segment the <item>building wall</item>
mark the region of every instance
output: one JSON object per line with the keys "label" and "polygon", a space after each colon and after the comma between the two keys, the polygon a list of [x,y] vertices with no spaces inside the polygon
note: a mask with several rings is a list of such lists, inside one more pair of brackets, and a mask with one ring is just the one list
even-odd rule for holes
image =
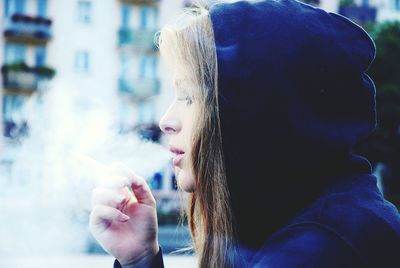
{"label": "building wall", "polygon": [[53,27],[54,37],[49,49],[49,61],[57,69],[57,74],[55,86],[61,86],[73,91],[85,92],[88,101],[100,98],[95,97],[107,95],[110,100],[115,100],[116,92],[115,92],[117,72],[116,35],[117,22],[115,18],[118,16],[118,12],[115,0],[88,1],[91,5],[90,12],[88,12],[90,22],[84,23],[79,15],[79,1],[75,0],[71,1],[52,0],[54,3],[50,12],[55,17]]}
{"label": "building wall", "polygon": [[[47,0],[47,17],[52,18],[52,37],[46,46],[46,65],[53,67],[56,71],[56,75],[52,81],[52,86],[49,90],[63,90],[80,96],[79,105],[87,107],[97,105],[110,109],[115,120],[131,126],[141,121],[157,123],[172,101],[173,93],[171,74],[159,57],[157,52],[151,55],[157,58],[157,62],[154,76],[160,80],[160,91],[159,95],[146,102],[132,102],[121,97],[118,90],[118,80],[122,73],[121,58],[128,58],[131,62],[128,72],[133,77],[138,77],[140,72],[140,63],[142,56],[129,48],[124,50],[118,45],[118,32],[122,24],[122,0],[82,1],[90,4],[88,19],[82,19],[79,10],[79,0],[64,1],[60,0]],[[157,29],[169,21],[173,21],[184,5],[184,1],[177,1],[161,0],[156,18],[149,18],[147,24],[149,28]],[[132,12],[128,24],[130,28],[139,28],[141,19],[140,12],[141,6],[132,6]],[[35,66],[35,47],[27,44],[25,61],[30,65]],[[172,171],[168,165],[165,170],[162,184],[164,189],[168,189],[172,187],[171,179]],[[26,0],[26,14],[36,16],[37,0]],[[4,38],[0,36],[0,62],[4,65]],[[1,0],[0,13],[3,14],[4,0]],[[0,27],[2,33],[4,28],[4,22]],[[161,143],[165,145],[165,136]],[[1,134],[0,140],[5,140]],[[85,62],[87,57],[87,69]]]}
{"label": "building wall", "polygon": [[377,21],[400,20],[400,0],[383,0],[377,1],[379,0],[375,0],[370,4],[376,4],[374,5],[378,8]]}
{"label": "building wall", "polygon": [[355,3],[359,5],[366,4],[377,8],[377,16],[376,20],[379,22],[391,20],[400,20],[400,0],[355,0]]}
{"label": "building wall", "polygon": [[337,12],[338,10],[339,4],[339,0],[321,0],[320,3],[320,7],[325,10],[331,12]]}
{"label": "building wall", "polygon": [[[138,49],[130,42],[126,43],[120,44],[118,49],[119,55],[119,79],[130,85],[134,85],[137,80],[149,80],[156,81],[159,79],[158,74],[158,62],[159,60],[158,53],[143,49]],[[159,15],[160,11],[159,5],[150,6],[127,4],[119,4],[118,30],[131,31],[147,31],[152,36],[155,31],[159,29]],[[121,95],[120,112],[121,116],[120,121],[122,129],[129,129],[138,124],[148,124],[155,123],[155,104],[154,98],[140,101],[135,101],[133,95],[122,93],[123,89],[119,89]],[[152,43],[150,38],[146,44],[151,47]],[[133,39],[136,33],[132,33]]]}
{"label": "building wall", "polygon": [[[47,50],[47,43],[37,44],[31,41],[21,42],[10,42],[5,40],[4,33],[4,29],[15,29],[15,24],[11,24],[11,15],[17,12],[33,17],[43,16],[48,18],[48,7],[52,4],[51,0],[44,1],[40,0],[30,0],[20,1],[21,5],[19,6],[20,10],[17,9],[17,1],[13,0],[1,0],[1,21],[0,28],[1,32],[0,43],[0,59],[1,65],[13,63],[25,62],[29,67],[40,66],[47,66],[46,58]],[[25,120],[22,117],[18,116],[18,111],[27,101],[29,97],[22,94],[18,96],[9,92],[7,93],[3,90],[1,90],[1,100],[2,112],[1,121],[10,117],[10,115],[17,114],[16,118],[18,118],[19,124]],[[36,23],[30,23],[23,29],[33,29],[28,27],[33,27]],[[3,124],[0,124],[1,133],[4,133],[3,128]],[[1,77],[1,85],[3,85],[3,77]],[[3,135],[0,135],[2,141],[4,141]],[[6,11],[6,1],[8,4],[8,8]],[[3,118],[3,110],[6,110],[5,114]],[[30,78],[32,82],[32,74]],[[35,27],[36,31],[39,28]]]}
{"label": "building wall", "polygon": [[[3,90],[0,91],[0,153],[5,150],[3,149],[4,143],[4,138],[2,134],[1,136],[1,133],[3,133],[2,115],[3,107],[3,100],[2,102],[3,96]],[[0,16],[2,19],[0,22],[0,32],[4,31],[3,30],[4,20],[4,0],[0,2]],[[0,37],[0,65],[3,65],[4,61],[4,38]],[[3,82],[3,78],[1,74],[0,76],[0,88],[2,89]]]}

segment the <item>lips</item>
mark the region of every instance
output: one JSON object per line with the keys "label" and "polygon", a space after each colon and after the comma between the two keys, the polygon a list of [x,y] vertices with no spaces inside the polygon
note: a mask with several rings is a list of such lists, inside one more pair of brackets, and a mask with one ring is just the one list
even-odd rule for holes
{"label": "lips", "polygon": [[169,149],[170,151],[175,154],[174,158],[173,159],[173,164],[176,166],[178,166],[180,163],[184,155],[184,151],[178,148],[171,145],[170,144]]}
{"label": "lips", "polygon": [[184,151],[178,148],[171,145],[170,144],[169,149],[170,151],[176,154],[183,154],[184,152]]}

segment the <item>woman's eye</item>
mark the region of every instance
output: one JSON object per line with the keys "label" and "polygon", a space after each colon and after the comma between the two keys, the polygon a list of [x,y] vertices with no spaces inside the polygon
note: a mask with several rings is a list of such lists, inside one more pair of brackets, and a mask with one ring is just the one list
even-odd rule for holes
{"label": "woman's eye", "polygon": [[189,96],[187,96],[183,98],[178,98],[179,101],[186,101],[187,105],[189,105],[193,103],[193,101],[191,97]]}
{"label": "woman's eye", "polygon": [[193,101],[191,97],[189,96],[188,95],[185,99],[188,105],[192,104]]}

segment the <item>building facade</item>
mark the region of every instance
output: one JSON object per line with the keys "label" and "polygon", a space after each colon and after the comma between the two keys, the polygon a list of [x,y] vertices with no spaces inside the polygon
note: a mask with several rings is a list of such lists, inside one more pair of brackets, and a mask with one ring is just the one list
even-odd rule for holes
{"label": "building facade", "polygon": [[21,112],[24,105],[32,94],[39,94],[47,88],[47,83],[55,75],[55,70],[48,62],[48,45],[51,41],[53,37],[52,25],[53,21],[49,17],[49,8],[47,0],[34,0],[30,1],[16,0],[4,0],[0,11],[2,15],[2,37],[0,43],[1,54],[0,59],[2,67],[1,81],[2,89],[1,100],[2,111],[1,122],[2,120],[1,128],[4,136],[10,138],[26,134],[28,127],[27,123]]}
{"label": "building facade", "polygon": [[339,8],[339,12],[343,15],[348,17],[358,23],[363,24],[374,22],[395,21],[400,20],[400,0],[353,0],[349,1],[342,1]]}
{"label": "building facade", "polygon": [[178,12],[184,5],[183,1],[172,1],[175,3],[164,3],[158,0],[105,0],[101,1],[79,0],[70,1],[52,0],[3,0],[0,11],[3,16],[1,27],[3,35],[0,39],[0,59],[3,69],[1,80],[3,104],[2,123],[4,136],[11,138],[18,134],[16,130],[9,126],[23,120],[18,118],[18,112],[26,99],[33,94],[39,94],[47,89],[45,81],[52,79],[55,85],[61,85],[71,91],[84,91],[90,99],[99,94],[107,94],[112,104],[116,106],[117,120],[123,132],[130,131],[139,125],[150,125],[155,123],[165,107],[157,108],[157,96],[161,96],[162,82],[163,75],[160,74],[158,52],[154,44],[154,35],[159,29],[160,23],[170,17],[171,13]]}
{"label": "building facade", "polygon": [[[114,124],[122,135],[138,135],[166,146],[167,138],[162,136],[158,127],[158,122],[172,100],[173,94],[171,74],[160,60],[158,51],[154,44],[154,35],[162,25],[172,20],[187,3],[183,1],[139,0],[104,0],[100,1],[86,0],[63,1],[59,0],[1,0],[0,12],[2,19],[0,27],[2,34],[0,38],[0,62],[2,66],[1,85],[1,131],[0,140],[3,148],[15,144],[15,140],[29,135],[29,125],[24,108],[29,101],[57,90],[69,95],[77,96],[73,105],[77,107],[76,113],[85,112],[86,107],[106,107],[113,118]],[[155,174],[153,184],[155,188],[163,190],[176,190],[173,169],[168,165],[161,173],[161,178]],[[11,163],[13,159],[6,159]]]}

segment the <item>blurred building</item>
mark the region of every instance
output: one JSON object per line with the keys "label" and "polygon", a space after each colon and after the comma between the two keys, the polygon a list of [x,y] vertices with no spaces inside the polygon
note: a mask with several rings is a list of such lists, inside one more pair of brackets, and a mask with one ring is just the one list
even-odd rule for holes
{"label": "blurred building", "polygon": [[302,2],[318,7],[330,12],[337,12],[339,5],[339,0],[302,0]]}
{"label": "blurred building", "polygon": [[362,1],[366,4],[368,4],[373,7],[377,8],[377,15],[376,19],[378,22],[390,20],[400,20],[400,0],[370,0],[368,1],[366,0]]}
{"label": "blurred building", "polygon": [[[115,105],[119,113],[120,126],[122,130],[131,130],[138,124],[155,122],[154,110],[147,99],[160,93],[160,84],[157,72],[157,54],[153,46],[153,34],[158,28],[159,1],[130,1],[108,0],[100,1],[78,0],[71,1],[51,0],[2,0],[3,21],[0,27],[4,37],[0,40],[2,69],[2,97],[3,101],[2,124],[4,136],[10,138],[20,135],[27,123],[19,114],[29,95],[42,93],[46,88],[46,81],[56,73],[57,86],[61,85],[72,92],[79,91],[87,96],[88,103],[97,94],[107,94],[111,105]],[[48,61],[53,68],[47,66]]]}
{"label": "blurred building", "polygon": [[49,90],[61,88],[72,96],[76,96],[79,102],[74,104],[78,113],[93,109],[97,105],[106,105],[110,107],[118,106],[117,97],[118,57],[117,50],[117,42],[119,6],[119,1],[113,0],[92,1],[88,0],[72,0],[67,1],[57,0],[47,0],[49,7],[49,13],[53,20],[53,38],[49,45],[48,59],[55,68],[57,73]]}
{"label": "blurred building", "polygon": [[1,128],[3,135],[10,138],[21,135],[25,135],[28,128],[27,123],[20,111],[26,101],[32,94],[36,94],[46,89],[48,80],[54,76],[55,72],[54,68],[48,64],[48,45],[53,38],[53,22],[49,17],[48,5],[46,0],[25,1],[21,0],[3,0],[0,11],[2,15],[2,22],[0,28],[2,35],[0,41],[1,79],[2,88],[1,101],[2,105]]}
{"label": "blurred building", "polygon": [[364,24],[374,22],[380,22],[392,20],[400,20],[400,0],[341,0],[339,8],[339,13],[347,17],[360,24]]}
{"label": "blurred building", "polygon": [[390,20],[400,20],[400,0],[302,0],[302,2],[318,7],[330,12],[334,12],[339,13],[361,24],[377,21],[378,22]]}
{"label": "blurred building", "polygon": [[159,28],[159,1],[155,0],[148,1],[121,1],[120,6],[120,19],[118,27],[118,53],[119,65],[118,90],[121,101],[120,111],[121,117],[121,131],[130,131],[132,126],[132,119],[137,122],[137,126],[141,126],[140,130],[141,134],[153,140],[158,140],[157,134],[154,133],[156,129],[151,129],[151,125],[156,121],[154,97],[160,93],[160,80],[157,71],[157,66],[159,60],[157,50],[154,43],[154,36]]}
{"label": "blurred building", "polygon": [[[18,118],[18,112],[27,98],[33,94],[38,94],[47,89],[45,82],[55,75],[56,85],[62,85],[72,91],[82,91],[87,93],[89,99],[97,94],[107,92],[117,107],[121,131],[130,131],[139,125],[150,125],[156,123],[161,111],[156,109],[155,97],[161,95],[161,76],[159,70],[159,61],[157,49],[154,45],[154,36],[160,25],[160,18],[169,19],[172,13],[177,12],[184,6],[183,1],[174,1],[163,4],[161,0],[105,0],[101,1],[81,0],[66,1],[56,0],[2,0],[0,11],[3,17],[0,29],[3,33],[0,43],[0,60],[3,66],[1,79],[3,104],[2,120],[3,134],[10,138],[16,134],[17,123],[24,120]],[[156,139],[157,135],[148,134],[152,129],[146,128],[142,133]],[[9,125],[16,124],[14,131]]]}
{"label": "blurred building", "polygon": [[6,143],[29,133],[29,124],[23,114],[24,106],[32,96],[43,94],[54,87],[61,87],[72,94],[77,94],[82,97],[77,105],[81,107],[91,107],[101,99],[107,102],[100,104],[112,107],[115,114],[115,124],[121,133],[138,135],[145,139],[162,142],[158,122],[172,99],[173,91],[169,73],[160,63],[158,52],[154,44],[154,35],[162,25],[172,18],[187,4],[185,0],[173,1],[147,0],[74,0],[70,1],[54,0],[1,0],[0,12],[2,18],[0,29],[3,34],[0,38],[1,88],[1,140]]}

